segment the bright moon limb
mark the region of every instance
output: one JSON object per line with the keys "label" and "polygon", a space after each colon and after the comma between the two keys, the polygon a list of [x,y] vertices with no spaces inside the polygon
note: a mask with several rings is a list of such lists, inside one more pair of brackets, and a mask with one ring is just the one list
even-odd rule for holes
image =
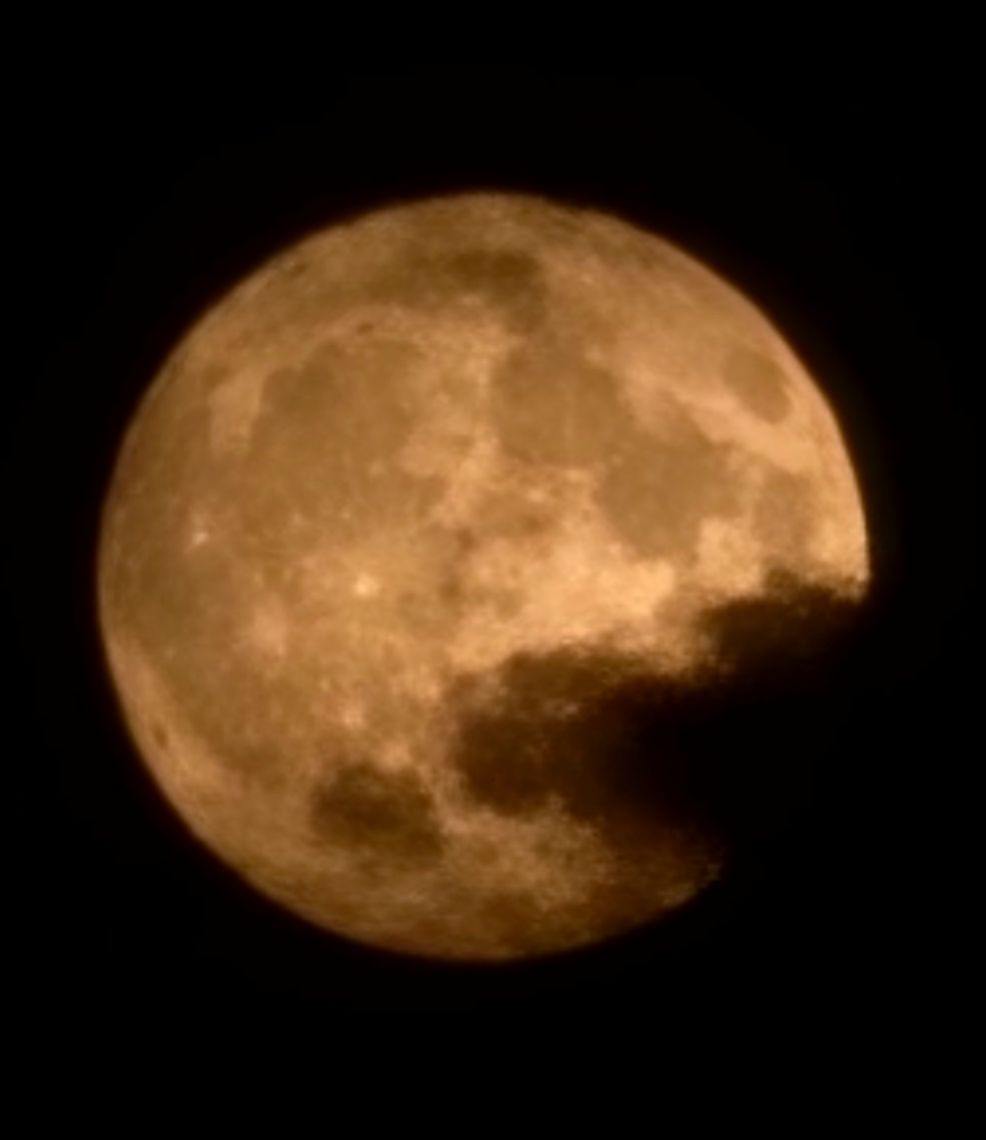
{"label": "bright moon limb", "polygon": [[[125,437],[105,505],[99,553],[99,612],[110,668],[136,746],[164,795],[205,845],[264,894],[329,931],[382,948],[445,959],[513,959],[591,944],[662,918],[719,878],[730,855],[730,835],[686,793],[691,768],[662,726],[708,684],[746,666],[729,635],[736,614],[840,612],[863,596],[869,575],[865,525],[857,486],[834,416],[803,366],[764,316],[731,286],[666,241],[614,218],[519,195],[474,194],[399,205],[311,235],[258,269],[203,316],[176,348],[140,404]],[[802,638],[808,626],[789,620],[779,637]]]}

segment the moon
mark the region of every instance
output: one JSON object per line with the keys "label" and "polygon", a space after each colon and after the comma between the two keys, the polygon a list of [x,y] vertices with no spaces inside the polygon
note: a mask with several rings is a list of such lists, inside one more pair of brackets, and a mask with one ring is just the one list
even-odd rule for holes
{"label": "moon", "polygon": [[750,638],[797,651],[809,628],[797,615],[851,610],[864,596],[870,576],[864,512],[837,419],[806,369],[767,318],[734,287],[669,242],[621,219],[528,196],[484,192],[401,203],[313,233],[260,266],[191,326],[148,388],[125,433],[105,501],[98,550],[98,608],[108,666],[136,748],[165,798],[203,845],[267,898],[335,935],[406,955],[474,961],[530,958],[594,944],[667,917],[719,879],[731,860],[730,836],[691,792],[688,762],[660,726],[677,708],[748,670]]}

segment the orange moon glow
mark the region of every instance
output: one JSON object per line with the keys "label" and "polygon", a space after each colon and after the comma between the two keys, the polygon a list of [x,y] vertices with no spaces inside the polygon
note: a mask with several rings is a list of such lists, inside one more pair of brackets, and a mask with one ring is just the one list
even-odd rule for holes
{"label": "orange moon glow", "polygon": [[381,948],[438,958],[494,961],[564,951],[640,927],[678,908],[723,874],[730,848],[714,828],[666,795],[625,776],[627,751],[653,775],[663,765],[660,744],[626,728],[669,688],[684,691],[735,668],[712,619],[730,608],[799,589],[854,603],[865,593],[870,568],[859,493],[834,416],[803,366],[764,316],[731,286],[666,241],[614,218],[522,196],[477,193],[399,205],[314,234],[273,258],[221,299],[184,337],[146,393],[126,433],[105,505],[99,552],[99,609],[108,662],[131,734],[157,785],[200,842],[263,894],[327,930]]}

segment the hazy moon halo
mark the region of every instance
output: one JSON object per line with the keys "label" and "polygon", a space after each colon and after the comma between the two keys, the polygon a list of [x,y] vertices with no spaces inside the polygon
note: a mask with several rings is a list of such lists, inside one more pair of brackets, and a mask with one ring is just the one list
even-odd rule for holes
{"label": "hazy moon halo", "polygon": [[[100,615],[110,666],[132,734],[158,785],[197,837],[248,881],[295,912],[339,934],[400,951],[457,958],[508,958],[563,950],[614,935],[678,907],[720,874],[724,853],[716,838],[678,819],[642,821],[605,794],[605,746],[590,755],[567,728],[611,681],[592,672],[601,655],[632,673],[683,678],[701,669],[711,651],[702,617],[720,603],[763,595],[778,572],[849,598],[861,595],[869,573],[859,494],[834,417],[806,371],[768,321],[733,288],[667,242],[616,219],[527,197],[484,193],[400,205],[312,235],[263,265],[204,315],[177,347],[138,408],[122,447],[105,508],[99,559]],[[565,773],[590,766],[587,794]]]}

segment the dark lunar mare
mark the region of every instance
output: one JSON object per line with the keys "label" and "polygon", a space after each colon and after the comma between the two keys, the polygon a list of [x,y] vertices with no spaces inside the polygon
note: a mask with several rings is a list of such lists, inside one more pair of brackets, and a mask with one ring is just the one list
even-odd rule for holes
{"label": "dark lunar mare", "polygon": [[310,821],[314,834],[333,844],[344,843],[348,848],[369,858],[386,860],[389,864],[413,870],[440,857],[443,846],[433,804],[427,791],[414,773],[383,773],[358,756],[352,758],[314,794],[310,809]]}

